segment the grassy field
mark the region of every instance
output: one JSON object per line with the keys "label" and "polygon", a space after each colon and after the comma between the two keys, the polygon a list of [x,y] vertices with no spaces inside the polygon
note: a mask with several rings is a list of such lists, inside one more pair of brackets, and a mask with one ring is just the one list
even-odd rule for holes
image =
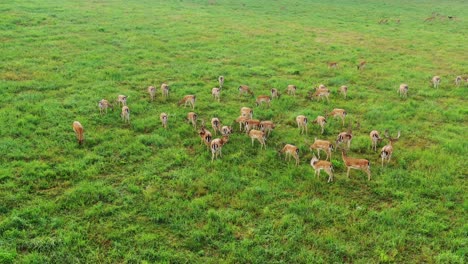
{"label": "grassy field", "polygon": [[[262,1],[187,0],[169,1],[14,1],[0,3],[0,124],[0,162],[0,263],[467,263],[467,198],[467,85],[454,86],[455,76],[468,76],[466,1],[429,0],[407,1]],[[352,170],[349,180],[339,150],[332,154],[336,181],[327,184],[324,172],[318,180],[309,162],[313,155],[309,148],[315,137],[333,140],[352,123],[354,137],[348,155],[371,161],[372,181],[363,172]],[[223,157],[211,163],[211,155],[185,117],[191,109],[177,106],[177,102],[186,94],[197,95],[195,111],[206,122],[218,116],[224,124],[235,125],[235,132],[223,149]],[[242,106],[253,107],[255,119],[275,121],[276,126],[263,151],[239,130],[235,121]],[[393,137],[400,129],[402,137],[395,143],[392,161],[382,169],[378,152],[371,151],[369,132],[375,129],[382,133],[388,129]],[[317,125],[309,124],[309,135],[300,135],[294,117],[302,114],[312,119],[334,108],[344,108],[348,113],[345,127],[337,120],[329,119],[323,136]],[[96,103],[103,97],[114,103],[119,94],[127,95],[132,124],[121,122],[119,107],[101,116]],[[257,97],[276,87],[283,95],[269,107],[256,107],[253,96],[239,96],[237,87],[242,84],[249,85]],[[329,102],[309,100],[306,94],[320,84],[326,84],[332,91]],[[300,148],[300,166],[277,153],[286,142]],[[85,144],[78,146],[72,127],[74,120],[80,121],[85,130]],[[227,78],[218,103],[211,98],[211,88],[216,87],[219,74]],[[158,88],[164,81],[170,85],[170,99],[162,99]],[[401,82],[409,85],[408,99],[401,99],[396,92]],[[169,128],[164,130],[158,119],[161,112],[169,113]],[[442,77],[441,87],[435,90],[429,81],[434,74]],[[146,89],[151,85],[158,87],[155,101],[151,103]],[[295,97],[284,94],[289,83],[299,87]],[[344,99],[336,90],[343,84],[349,87],[348,99]],[[362,60],[368,61],[366,68],[359,72],[355,66]],[[327,69],[328,62],[338,62],[338,69]],[[389,142],[385,140],[379,144],[379,149]],[[424,23],[433,14],[435,19]]]}

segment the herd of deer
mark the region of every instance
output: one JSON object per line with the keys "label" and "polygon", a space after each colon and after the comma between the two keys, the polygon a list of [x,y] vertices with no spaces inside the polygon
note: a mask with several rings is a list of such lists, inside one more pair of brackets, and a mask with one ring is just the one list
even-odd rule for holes
{"label": "herd of deer", "polygon": [[[267,120],[261,121],[253,118],[253,110],[248,107],[241,107],[240,116],[235,120],[239,125],[239,130],[244,132],[251,138],[253,147],[256,139],[260,144],[262,149],[266,147],[266,140],[275,126],[274,122]],[[233,130],[231,126],[222,126],[219,118],[215,117],[210,121],[215,137],[219,131],[222,137],[213,139],[211,132],[206,129],[204,119],[198,133],[203,144],[207,146],[212,155],[212,162],[217,158],[222,156],[222,147],[228,142]],[[333,168],[331,161],[331,153],[334,149],[334,145],[329,141],[315,138],[314,142],[309,148],[312,152],[316,149],[318,158],[314,154],[310,164],[314,169],[318,178],[322,169],[329,175],[328,182],[334,181]],[[370,164],[369,160],[348,157],[345,150],[349,150],[353,135],[350,127],[347,131],[339,133],[334,144],[340,146],[343,162],[347,169],[348,178],[351,169],[360,170],[368,174],[368,180],[371,180]],[[336,108],[322,116],[318,116],[311,122],[319,125],[323,135],[325,126],[328,117],[340,118],[344,128],[347,112],[343,109]],[[380,152],[381,163],[383,168],[385,162],[389,164],[393,151],[393,145],[400,137],[400,130],[396,138],[391,138],[386,130],[384,136],[390,142],[382,148]],[[291,144],[286,144],[278,153],[284,154],[287,161],[293,156],[296,165],[299,165],[299,148]],[[121,118],[126,123],[130,123],[130,110],[127,104],[127,95],[118,95],[116,103],[122,107]],[[265,102],[270,107],[271,100],[281,98],[278,89],[272,88],[269,95],[259,95],[255,102],[258,107]],[[309,92],[309,98],[315,97],[319,100],[324,98],[328,100],[331,91],[322,83],[314,92]],[[298,115],[295,120],[300,134],[308,134],[308,127],[309,119],[303,115]],[[378,143],[383,140],[378,131],[374,130],[369,133],[372,151],[377,151]],[[84,129],[80,122],[74,120],[73,127],[80,145],[84,142]],[[185,95],[178,105],[190,106],[193,111],[195,107],[196,95]],[[218,81],[220,86],[212,89],[212,96],[215,100],[220,101],[220,96],[224,83],[224,76],[219,76]],[[106,114],[108,108],[114,109],[108,100],[103,99],[98,102],[99,111],[101,115]],[[189,112],[186,119],[196,130],[198,115],[194,112]],[[254,95],[250,88],[246,85],[240,85],[238,89],[240,95],[245,94]],[[407,98],[408,84],[401,84],[398,90],[399,95]],[[164,99],[169,97],[169,86],[164,82],[161,86],[161,92]],[[160,113],[160,120],[163,127],[167,129],[168,119],[168,113]],[[288,85],[285,93],[295,97],[297,88],[295,85]],[[154,101],[156,90],[155,86],[149,86],[148,91],[151,101]],[[433,76],[432,81],[434,88],[438,88],[441,81],[440,76]],[[463,80],[468,83],[468,79],[457,75],[454,85],[459,86]],[[348,87],[342,85],[338,91],[346,98]],[[320,160],[320,151],[324,151],[326,155],[326,160]],[[358,66],[359,70],[364,69],[366,62],[361,62]],[[329,66],[336,67],[336,62]]]}

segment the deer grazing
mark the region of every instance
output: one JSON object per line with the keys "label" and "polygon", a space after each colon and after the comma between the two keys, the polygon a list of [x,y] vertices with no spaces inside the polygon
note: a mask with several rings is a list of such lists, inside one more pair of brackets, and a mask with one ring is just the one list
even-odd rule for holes
{"label": "deer grazing", "polygon": [[285,153],[285,160],[289,160],[292,155],[296,161],[296,166],[299,165],[299,149],[295,146],[290,144],[286,144],[280,152],[281,153]]}
{"label": "deer grazing", "polygon": [[316,177],[319,178],[321,170],[323,170],[327,173],[329,177],[327,183],[332,182],[333,180],[334,175],[333,174],[333,167],[331,162],[317,159],[318,158],[314,155],[310,162],[310,165],[314,168]]}
{"label": "deer grazing", "polygon": [[252,95],[250,96],[254,96],[254,93],[250,90],[249,86],[245,85],[241,85],[238,87],[239,93],[239,95],[245,94],[246,93]]}
{"label": "deer grazing", "polygon": [[197,118],[198,117],[196,113],[193,112],[189,112],[187,115],[187,121],[192,124],[192,125],[196,130],[196,126]]}
{"label": "deer grazing", "polygon": [[288,84],[287,89],[286,91],[288,95],[292,95],[295,96],[296,94],[297,87],[294,85],[289,85]]}
{"label": "deer grazing", "polygon": [[275,98],[279,99],[280,95],[278,89],[274,88],[272,88],[271,91],[271,97],[272,99]]}
{"label": "deer grazing", "polygon": [[266,95],[261,95],[257,97],[256,101],[256,105],[257,107],[261,104],[266,103],[270,108],[270,104],[271,100],[270,96]]}
{"label": "deer grazing", "polygon": [[455,84],[457,87],[460,86],[461,83],[463,79],[461,76],[457,76],[455,79]]}
{"label": "deer grazing", "polygon": [[243,116],[238,117],[235,121],[235,122],[239,123],[239,126],[241,132],[243,128],[243,126],[245,130],[246,123],[250,118]]}
{"label": "deer grazing", "polygon": [[367,63],[365,62],[367,61],[362,61],[357,65],[357,69],[360,70],[364,70],[364,68],[365,68]]}
{"label": "deer grazing", "polygon": [[389,161],[390,162],[393,151],[393,143],[397,141],[399,139],[400,135],[400,131],[398,131],[398,134],[396,138],[391,138],[388,133],[388,131],[385,131],[385,137],[389,140],[389,144],[383,147],[380,154],[382,161],[382,168],[384,165],[384,160],[386,160],[388,165]]}
{"label": "deer grazing", "polygon": [[168,116],[167,114],[163,112],[163,113],[160,114],[160,119],[164,128],[166,129],[167,127]]}
{"label": "deer grazing", "polygon": [[329,89],[324,86],[325,85],[320,85],[318,89],[317,87],[316,90],[314,94],[313,95],[316,99],[317,97],[317,101],[321,99],[319,98],[326,98],[327,102],[329,102],[329,97],[330,93]]}
{"label": "deer grazing", "polygon": [[305,132],[306,136],[307,134],[307,127],[308,119],[304,115],[300,115],[296,117],[296,122],[300,131],[300,134],[303,134],[305,130]]}
{"label": "deer grazing", "polygon": [[150,93],[150,97],[151,101],[154,101],[155,94],[156,92],[156,88],[154,86],[150,86],[147,88],[149,95]]}
{"label": "deer grazing", "polygon": [[312,152],[315,148],[316,149],[318,154],[318,158],[320,158],[320,152],[321,150],[325,152],[327,156],[326,159],[327,160],[331,160],[331,153],[334,149],[334,148],[331,142],[326,140],[320,140],[316,138],[315,138],[314,142],[309,148]]}
{"label": "deer grazing", "polygon": [[349,148],[350,150],[350,145],[353,137],[351,129],[350,129],[346,132],[342,132],[337,136],[336,143],[337,145],[342,144],[346,144],[348,150]]}
{"label": "deer grazing", "polygon": [[369,135],[371,140],[371,148],[375,151],[377,151],[377,146],[380,141],[382,141],[383,138],[381,138],[378,131],[376,130],[372,130]]}
{"label": "deer grazing", "polygon": [[408,89],[408,85],[406,84],[401,84],[397,92],[398,92],[401,97],[403,97],[407,98]]}
{"label": "deer grazing", "polygon": [[130,114],[129,107],[125,105],[125,106],[122,107],[121,117],[124,122],[126,123],[130,123]]}
{"label": "deer grazing", "polygon": [[312,123],[316,123],[317,124],[321,127],[321,134],[325,133],[324,132],[324,128],[326,123],[326,118],[322,116],[317,116],[317,118],[316,119],[312,121]]}
{"label": "deer grazing", "polygon": [[217,131],[221,132],[221,123],[219,119],[220,118],[215,117],[211,119],[211,124],[215,135],[217,135]]}
{"label": "deer grazing", "polygon": [[104,112],[107,114],[107,109],[109,108],[113,109],[113,106],[107,101],[108,100],[102,99],[98,102],[98,106],[100,111],[101,116]]}
{"label": "deer grazing", "polygon": [[253,118],[253,110],[251,108],[247,107],[242,107],[240,111],[241,112],[241,116],[246,117],[249,119]]}
{"label": "deer grazing", "polygon": [[164,98],[168,98],[169,94],[169,88],[170,88],[168,84],[164,83],[161,85],[161,89],[162,95]]}
{"label": "deer grazing", "polygon": [[221,129],[221,134],[224,136],[228,136],[233,133],[233,130],[231,126],[223,126]]}
{"label": "deer grazing", "polygon": [[345,152],[345,150],[342,150],[342,158],[346,167],[347,167],[347,176],[349,179],[349,173],[351,169],[361,170],[367,173],[369,182],[371,178],[370,166],[370,162],[368,160],[348,157]]}
{"label": "deer grazing", "polygon": [[347,117],[347,113],[344,109],[340,109],[336,108],[332,110],[332,112],[326,114],[326,117],[331,116],[333,116],[335,118],[339,117],[342,121],[342,126],[344,126],[345,120],[346,115]]}
{"label": "deer grazing", "polygon": [[266,145],[265,140],[266,142],[265,133],[259,130],[253,129],[249,131],[249,136],[252,140],[252,146],[254,146],[254,140],[256,139],[260,142],[261,146],[261,150],[264,146],[266,150]]}
{"label": "deer grazing", "polygon": [[329,62],[328,65],[328,69],[336,69],[338,67],[338,63],[336,62]]}
{"label": "deer grazing", "polygon": [[188,106],[186,105],[191,105],[193,110],[195,106],[196,96],[194,95],[187,95],[183,97],[183,99],[178,102],[178,106],[184,104],[184,107]]}
{"label": "deer grazing", "polygon": [[348,87],[345,85],[344,85],[339,88],[339,92],[343,95],[346,100],[347,97]]}
{"label": "deer grazing", "polygon": [[250,119],[245,122],[245,132],[248,133],[252,129],[259,129],[260,125],[260,120],[254,119]]}
{"label": "deer grazing", "polygon": [[265,133],[266,136],[269,136],[271,132],[275,127],[274,123],[271,121],[261,121],[260,124],[260,130]]}
{"label": "deer grazing", "polygon": [[203,126],[202,126],[199,132],[199,135],[203,144],[205,144],[210,150],[212,138],[212,134]]}
{"label": "deer grazing", "polygon": [[214,160],[214,158],[218,159],[218,154],[221,158],[222,156],[222,147],[228,142],[229,138],[228,136],[224,136],[221,138],[217,138],[212,140],[210,144],[210,146],[212,154],[212,163]]}
{"label": "deer grazing", "polygon": [[222,88],[224,84],[225,79],[224,76],[219,76],[218,79],[220,89],[222,89]]}
{"label": "deer grazing", "polygon": [[221,89],[219,88],[215,88],[217,87],[213,88],[212,89],[212,97],[219,102],[220,100],[220,93]]}
{"label": "deer grazing", "polygon": [[440,84],[441,80],[440,76],[434,76],[432,79],[432,81],[434,88],[438,88]]}
{"label": "deer grazing", "polygon": [[127,105],[127,100],[128,96],[122,95],[118,95],[118,97],[116,101],[119,105],[119,106],[123,106]]}
{"label": "deer grazing", "polygon": [[80,145],[83,143],[84,139],[84,129],[80,122],[78,121],[74,121],[72,126],[77,138],[79,146]]}

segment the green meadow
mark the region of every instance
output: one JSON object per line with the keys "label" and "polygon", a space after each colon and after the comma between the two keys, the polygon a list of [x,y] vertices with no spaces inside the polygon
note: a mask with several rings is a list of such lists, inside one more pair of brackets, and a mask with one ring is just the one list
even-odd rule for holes
{"label": "green meadow", "polygon": [[[0,4],[0,197],[0,263],[466,263],[468,258],[467,179],[468,84],[454,85],[456,76],[468,76],[467,2],[462,0],[372,1],[189,0],[20,1],[12,0]],[[313,153],[308,149],[316,137],[334,142],[338,134],[351,128],[354,135],[348,156],[370,160],[372,177],[369,182],[364,171],[351,170],[349,179],[338,147],[332,154],[335,178],[330,184],[324,171],[317,179],[310,164]],[[222,152],[222,157],[211,162],[211,154],[201,141],[197,131],[185,120],[190,108],[176,105],[187,94],[196,94],[195,112],[213,134],[209,121],[217,116],[224,125],[232,125],[234,130]],[[267,140],[265,149],[241,132],[235,120],[244,106],[252,108],[256,119],[273,121],[277,126]],[[311,119],[340,107],[348,112],[344,127],[339,119],[328,118],[323,136],[318,125],[309,122],[308,135],[300,134],[295,121],[296,116],[304,115]],[[390,162],[382,168],[379,153],[388,140],[380,141],[377,152],[371,150],[370,131],[378,130],[382,136],[386,129],[394,137],[401,131]],[[279,88],[281,97],[272,101],[271,106],[255,106],[255,96],[268,94],[271,88]],[[300,165],[296,166],[279,152],[286,143],[299,147]],[[330,102],[308,98],[308,93],[322,83],[331,90]],[[121,109],[115,102],[118,95],[127,95],[131,123],[126,125],[120,117]],[[212,99],[211,91],[220,75],[226,76],[219,103]],[[85,131],[85,142],[79,146],[72,126],[74,120],[80,121]],[[97,102],[104,98],[111,102],[115,108],[102,116]],[[408,98],[401,98],[396,91],[402,82],[409,84]],[[164,100],[159,88],[164,81],[170,86],[170,97]],[[238,85],[248,85],[255,95],[239,95]],[[159,116],[163,111],[169,115],[167,130],[162,127]],[[157,88],[156,99],[151,102],[147,90],[151,84]],[[296,97],[284,93],[289,83],[297,86]],[[430,81],[435,74],[442,78],[440,88],[434,88]],[[346,99],[337,91],[342,84],[350,87]],[[367,61],[365,69],[358,71],[356,64]],[[328,69],[329,62],[338,62],[337,69]]]}

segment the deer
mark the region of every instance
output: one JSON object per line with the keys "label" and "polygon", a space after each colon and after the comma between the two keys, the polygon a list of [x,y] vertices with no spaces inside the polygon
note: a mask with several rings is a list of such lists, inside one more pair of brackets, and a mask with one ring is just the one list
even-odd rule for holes
{"label": "deer", "polygon": [[249,86],[245,85],[241,85],[238,87],[239,93],[239,95],[241,95],[245,93],[250,94],[252,96],[254,96],[254,93],[250,90]]}
{"label": "deer", "polygon": [[397,92],[399,93],[400,97],[408,98],[407,97],[408,89],[408,85],[406,84],[401,84]]}
{"label": "deer", "polygon": [[221,134],[224,136],[228,136],[233,133],[233,130],[231,126],[223,126],[221,129]]}
{"label": "deer", "polygon": [[400,137],[400,131],[398,131],[398,134],[396,138],[391,138],[388,133],[388,130],[386,130],[385,133],[385,137],[389,140],[389,144],[384,146],[381,151],[381,154],[380,154],[382,161],[382,168],[384,165],[384,160],[388,161],[387,162],[387,164],[390,162],[393,151],[393,143],[397,141]]}
{"label": "deer", "polygon": [[219,88],[215,88],[217,87],[213,88],[212,89],[212,97],[219,102],[220,102],[220,93],[221,89]]}
{"label": "deer", "polygon": [[274,123],[271,121],[265,120],[260,122],[260,130],[265,133],[266,136],[269,136],[271,132],[275,127]]}
{"label": "deer", "polygon": [[119,105],[119,106],[123,106],[127,105],[127,100],[128,96],[122,95],[118,95],[118,97],[116,101]]}
{"label": "deer", "polygon": [[129,107],[125,105],[125,106],[122,107],[121,117],[124,122],[126,123],[130,123],[130,114]]}
{"label": "deer", "polygon": [[243,116],[238,117],[235,121],[240,124],[239,125],[239,127],[241,132],[243,128],[243,126],[245,130],[246,123],[249,119],[250,118]]}
{"label": "deer", "polygon": [[288,95],[292,95],[295,96],[296,94],[297,87],[294,85],[288,85],[287,88],[286,92]]}
{"label": "deer", "polygon": [[312,152],[315,148],[317,150],[318,158],[320,158],[320,152],[321,150],[325,152],[327,156],[326,159],[327,160],[331,160],[331,153],[334,149],[333,145],[330,141],[324,140],[322,140],[315,138],[314,142],[309,148]]}
{"label": "deer", "polygon": [[187,115],[187,121],[192,124],[192,126],[196,129],[197,115],[195,112],[189,112]]}
{"label": "deer", "polygon": [[229,141],[229,137],[228,136],[224,136],[221,138],[217,138],[212,140],[210,144],[210,146],[212,154],[212,163],[214,160],[214,158],[218,159],[218,154],[221,158],[222,156],[222,147]]}
{"label": "deer", "polygon": [[167,127],[168,116],[167,114],[163,112],[163,113],[160,114],[160,119],[164,128],[166,129]]}
{"label": "deer", "polygon": [[347,113],[344,109],[340,109],[336,108],[332,110],[332,112],[326,114],[326,117],[333,116],[335,118],[339,117],[342,121],[342,126],[344,126],[345,120],[346,115],[347,117]]}
{"label": "deer", "polygon": [[329,62],[328,65],[328,69],[336,69],[338,67],[338,63],[336,62]]}
{"label": "deer", "polygon": [[317,101],[321,99],[319,98],[326,98],[327,102],[329,102],[329,97],[330,93],[329,89],[328,89],[323,85],[321,85],[322,87],[317,88],[313,96],[317,98]]}
{"label": "deer", "polygon": [[193,110],[195,106],[196,96],[194,95],[187,95],[183,97],[183,99],[178,102],[178,106],[184,104],[184,107],[188,106],[186,105],[191,105]]}
{"label": "deer", "polygon": [[80,144],[81,146],[84,140],[84,129],[80,122],[78,121],[74,121],[72,126],[77,138],[79,146]]}
{"label": "deer", "polygon": [[203,126],[202,126],[199,132],[199,135],[203,144],[205,144],[210,150],[212,138],[212,134]]}
{"label": "deer", "polygon": [[307,125],[308,119],[304,115],[300,115],[296,117],[296,122],[300,131],[300,134],[303,134],[305,130],[305,132],[306,136],[307,134]]}
{"label": "deer", "polygon": [[351,169],[361,170],[367,173],[369,182],[371,180],[370,163],[368,160],[349,157],[346,154],[344,149],[342,149],[342,158],[346,167],[347,167],[347,178],[349,178],[349,174]]}
{"label": "deer", "polygon": [[285,160],[289,160],[292,155],[296,161],[296,166],[299,165],[299,149],[295,146],[291,144],[286,144],[280,152],[281,153],[285,153]]}
{"label": "deer", "polygon": [[168,98],[169,94],[169,88],[170,88],[168,84],[164,83],[161,84],[161,89],[162,95],[164,98]]}
{"label": "deer", "polygon": [[248,134],[251,129],[258,129],[260,126],[260,120],[252,119],[250,119],[245,122],[245,132]]}
{"label": "deer", "polygon": [[113,107],[106,99],[102,99],[98,102],[98,106],[100,111],[101,116],[104,112],[107,114],[107,109],[109,108],[113,109]]}
{"label": "deer", "polygon": [[256,101],[256,105],[257,107],[261,104],[266,103],[270,108],[270,104],[271,100],[270,96],[266,95],[261,95],[257,97]]}
{"label": "deer", "polygon": [[317,124],[321,127],[321,134],[325,133],[324,132],[324,128],[326,123],[326,118],[322,116],[317,116],[317,118],[316,119],[312,121],[312,123],[316,123]]}
{"label": "deer", "polygon": [[317,179],[319,178],[321,170],[323,170],[327,173],[329,177],[327,183],[328,183],[332,182],[334,177],[333,172],[333,167],[332,163],[328,161],[320,160],[314,155],[310,162],[310,165],[314,168]]}
{"label": "deer", "polygon": [[265,133],[259,130],[253,129],[249,131],[249,136],[252,140],[252,146],[254,146],[254,142],[256,138],[259,141],[261,145],[261,150],[264,146],[266,150],[266,146],[265,139],[266,141],[265,134]]}
{"label": "deer", "polygon": [[376,130],[372,130],[369,135],[371,140],[371,146],[372,150],[377,151],[377,146],[379,142],[383,140],[383,138],[381,138],[378,131]]}
{"label": "deer", "polygon": [[154,101],[155,94],[156,92],[156,88],[153,86],[149,86],[147,89],[150,96],[151,101]]}
{"label": "deer", "polygon": [[441,80],[440,76],[434,76],[432,79],[432,81],[434,88],[438,88],[440,84]]}
{"label": "deer", "polygon": [[459,87],[463,79],[461,76],[457,76],[455,79],[455,84],[458,88]]}
{"label": "deer", "polygon": [[218,79],[220,89],[222,89],[222,88],[224,84],[225,79],[224,76],[219,76]]}
{"label": "deer", "polygon": [[337,137],[336,142],[337,146],[339,144],[347,144],[347,149],[350,149],[350,145],[353,137],[351,129],[350,129],[346,132],[341,132]]}
{"label": "deer", "polygon": [[219,119],[220,118],[215,117],[211,119],[211,124],[215,135],[217,135],[217,131],[221,132],[221,123]]}
{"label": "deer", "polygon": [[339,92],[343,95],[346,100],[347,97],[348,87],[346,85],[342,85],[339,89]]}
{"label": "deer", "polygon": [[360,70],[364,70],[365,67],[367,63],[365,62],[367,61],[362,61],[357,65],[357,69]]}
{"label": "deer", "polygon": [[388,23],[388,19],[381,19],[379,22],[379,24],[387,24]]}
{"label": "deer", "polygon": [[240,111],[241,112],[241,116],[248,117],[246,118],[251,119],[253,116],[253,110],[251,108],[247,107],[242,107]]}
{"label": "deer", "polygon": [[272,99],[275,98],[279,99],[280,95],[278,89],[274,88],[272,88],[270,92],[271,92],[271,97]]}

